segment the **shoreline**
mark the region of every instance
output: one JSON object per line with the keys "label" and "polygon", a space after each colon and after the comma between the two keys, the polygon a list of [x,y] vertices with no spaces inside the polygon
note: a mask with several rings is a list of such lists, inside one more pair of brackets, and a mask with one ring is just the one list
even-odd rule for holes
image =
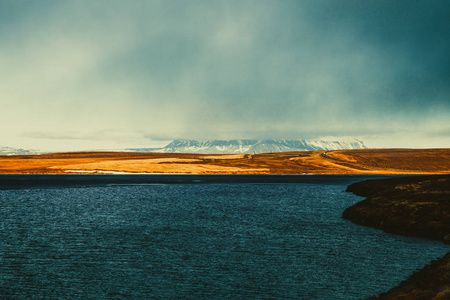
{"label": "shoreline", "polygon": [[297,175],[287,174],[283,175],[275,174],[258,174],[254,175],[248,174],[160,174],[123,174],[117,175],[103,174],[14,174],[0,174],[0,190],[38,188],[56,188],[79,187],[99,187],[115,185],[156,184],[198,184],[243,183],[317,183],[325,181],[330,181],[338,183],[349,184],[363,180],[372,179],[391,178],[396,176],[388,175],[325,175],[319,174],[309,175]]}
{"label": "shoreline", "polygon": [[[351,184],[346,191],[367,198],[346,209],[343,213],[342,217],[356,224],[380,229],[388,233],[411,236],[441,241],[450,245],[450,175],[434,175],[432,176],[418,176],[376,180],[368,180]],[[368,299],[450,299],[450,251],[445,256],[433,261],[387,292],[374,296]]]}

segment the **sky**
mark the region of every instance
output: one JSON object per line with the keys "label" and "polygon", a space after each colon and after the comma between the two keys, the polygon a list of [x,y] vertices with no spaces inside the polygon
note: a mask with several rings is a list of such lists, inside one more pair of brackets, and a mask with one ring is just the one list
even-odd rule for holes
{"label": "sky", "polygon": [[450,148],[450,9],[447,0],[388,1],[384,0],[349,1],[325,0],[173,0],[169,1],[109,0],[0,0],[0,145],[47,151],[65,151],[163,146],[173,139],[307,139],[328,136],[351,136],[363,140],[368,147]]}

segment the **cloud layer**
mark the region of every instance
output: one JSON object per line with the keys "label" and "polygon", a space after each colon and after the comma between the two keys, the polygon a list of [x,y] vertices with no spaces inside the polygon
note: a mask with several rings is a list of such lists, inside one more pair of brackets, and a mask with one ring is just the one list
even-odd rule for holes
{"label": "cloud layer", "polygon": [[75,149],[97,147],[152,146],[174,138],[220,139],[235,138],[311,138],[328,135],[354,135],[377,147],[449,147],[450,91],[450,21],[446,14],[446,1],[300,1],[82,1],[0,1],[0,102],[3,108],[0,112],[0,136],[5,145],[38,148],[58,147],[54,140],[60,140],[60,148]]}

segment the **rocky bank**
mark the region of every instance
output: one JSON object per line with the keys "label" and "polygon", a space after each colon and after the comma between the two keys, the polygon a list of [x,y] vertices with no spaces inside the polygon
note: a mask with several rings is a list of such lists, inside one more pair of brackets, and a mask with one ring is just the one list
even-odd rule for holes
{"label": "rocky bank", "polygon": [[[347,191],[367,198],[344,211],[343,217],[357,224],[377,228],[389,233],[439,240],[450,244],[450,175],[438,175],[436,176],[423,176],[405,177],[377,180],[369,180],[353,184],[348,187]],[[397,287],[372,299],[450,299],[450,252],[442,258],[432,262],[428,265],[411,276]]]}

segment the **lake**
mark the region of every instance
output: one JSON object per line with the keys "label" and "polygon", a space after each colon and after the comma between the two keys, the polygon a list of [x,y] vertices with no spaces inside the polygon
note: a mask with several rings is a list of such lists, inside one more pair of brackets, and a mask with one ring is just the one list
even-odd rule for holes
{"label": "lake", "polygon": [[225,182],[188,184],[147,183],[73,188],[61,187],[0,190],[0,298],[90,298],[94,299],[147,298],[202,298],[359,299],[388,290],[433,259],[440,257],[449,251],[449,246],[438,242],[387,234],[381,231],[356,225],[341,218],[343,210],[364,198],[343,192],[350,183],[367,178],[362,176],[304,176],[305,180],[292,183]]}

